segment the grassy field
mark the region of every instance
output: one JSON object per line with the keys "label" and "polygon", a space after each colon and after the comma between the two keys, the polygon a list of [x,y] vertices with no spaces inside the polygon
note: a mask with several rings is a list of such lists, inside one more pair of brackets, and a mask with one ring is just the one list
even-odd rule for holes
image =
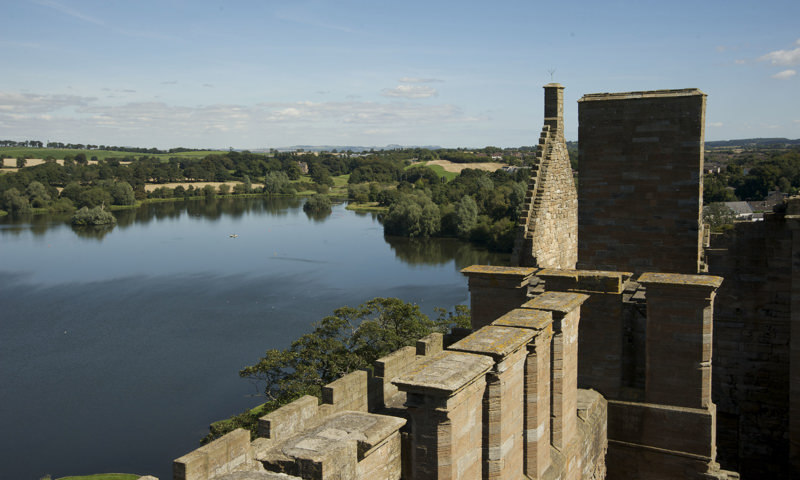
{"label": "grassy field", "polygon": [[133,474],[111,473],[107,473],[105,474],[98,474],[82,476],[76,476],[62,477],[55,480],[138,480],[140,477],[140,475]]}
{"label": "grassy field", "polygon": [[448,182],[460,175],[460,172],[453,172],[445,170],[442,166],[438,165],[425,165],[434,171],[438,175],[445,178]]}
{"label": "grassy field", "polygon": [[357,203],[350,201],[345,208],[348,210],[367,212],[385,213],[389,211],[389,207],[379,206],[377,202]]}
{"label": "grassy field", "polygon": [[45,148],[9,147],[0,147],[0,158],[17,158],[22,156],[26,156],[30,158],[43,158],[52,157],[56,159],[62,159],[66,156],[74,156],[80,153],[84,153],[88,159],[95,157],[101,160],[110,157],[123,158],[126,156],[133,156],[137,158],[141,156],[154,156],[166,161],[170,158],[174,157],[191,158],[204,157],[210,154],[223,154],[227,152],[223,151],[195,151],[175,153],[159,154],[147,154],[128,152],[104,150],[92,150]]}

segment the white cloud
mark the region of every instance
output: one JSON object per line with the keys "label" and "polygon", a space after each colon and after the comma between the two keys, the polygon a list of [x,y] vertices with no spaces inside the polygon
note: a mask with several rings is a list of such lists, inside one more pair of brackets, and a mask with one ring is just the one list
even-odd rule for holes
{"label": "white cloud", "polygon": [[443,81],[438,79],[432,78],[428,78],[408,77],[404,77],[400,79],[400,83],[434,83],[441,82]]}
{"label": "white cloud", "polygon": [[22,93],[8,93],[0,92],[0,111],[20,113],[20,114],[50,112],[68,107],[83,107],[97,99],[94,97],[84,97],[72,95],[57,94],[53,95]]}
{"label": "white cloud", "polygon": [[195,146],[211,147],[223,145],[239,145],[252,139],[277,145],[310,142],[325,142],[325,138],[347,138],[350,142],[362,139],[365,132],[384,132],[380,141],[391,142],[403,137],[401,132],[418,138],[436,130],[429,126],[450,127],[460,130],[477,121],[453,105],[422,105],[407,101],[381,102],[348,101],[336,102],[277,102],[252,105],[221,104],[197,106],[170,105],[163,102],[132,102],[120,105],[106,104],[96,98],[64,95],[14,94],[0,93],[0,129],[7,138],[44,138],[63,141],[123,145]]}
{"label": "white cloud", "polygon": [[772,76],[772,78],[782,80],[788,79],[796,75],[798,73],[794,70],[788,69],[783,71],[782,71]]}
{"label": "white cloud", "polygon": [[707,125],[711,127],[722,127],[723,125],[723,123],[721,122],[708,122]]}
{"label": "white cloud", "polygon": [[748,63],[746,61],[741,59],[738,59],[734,61],[735,64],[740,65]]}
{"label": "white cloud", "polygon": [[431,87],[415,85],[400,85],[392,89],[385,89],[381,92],[383,96],[408,98],[412,99],[427,98],[438,95],[437,90]]}
{"label": "white cloud", "polygon": [[[770,52],[758,58],[761,61],[768,61],[774,65],[780,65],[787,66],[800,65],[800,46],[792,50],[778,50]],[[800,38],[795,44],[800,45]]]}

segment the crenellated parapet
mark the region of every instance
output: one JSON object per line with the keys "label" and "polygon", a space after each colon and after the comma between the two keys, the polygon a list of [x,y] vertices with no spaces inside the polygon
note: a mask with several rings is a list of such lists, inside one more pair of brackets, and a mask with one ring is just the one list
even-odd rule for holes
{"label": "crenellated parapet", "polygon": [[[324,387],[321,404],[316,397],[305,396],[260,418],[259,437],[250,443],[248,433],[240,429],[175,461],[175,480],[217,480],[223,475],[284,475],[288,478],[317,479],[498,479],[601,478],[605,469],[607,403],[597,392],[577,389],[577,347],[581,305],[588,295],[564,292],[546,292],[538,297],[516,296],[516,306],[455,343],[445,347],[442,334],[434,334],[377,360],[371,372],[355,371]],[[521,270],[495,271],[501,281],[483,284],[488,288],[518,290]],[[233,450],[246,453],[240,457],[226,453],[215,468],[196,469],[192,459]],[[491,268],[475,269],[488,276]]]}

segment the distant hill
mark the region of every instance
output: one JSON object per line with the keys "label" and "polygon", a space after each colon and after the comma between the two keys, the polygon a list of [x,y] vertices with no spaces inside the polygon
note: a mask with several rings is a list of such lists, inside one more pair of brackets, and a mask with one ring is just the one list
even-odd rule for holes
{"label": "distant hill", "polygon": [[708,147],[752,147],[756,146],[771,147],[782,147],[794,145],[800,145],[800,139],[774,138],[753,138],[749,139],[742,139],[718,141],[708,141],[704,144]]}
{"label": "distant hill", "polygon": [[[349,151],[357,153],[373,150],[392,150],[414,148],[420,148],[432,150],[442,149],[438,146],[420,146],[414,145],[406,146],[394,144],[383,146],[360,146],[338,145],[299,145],[275,148],[275,150],[283,152],[294,152],[300,150],[307,152],[321,152],[319,151],[331,152],[335,150],[339,152],[345,152]],[[249,151],[256,153],[261,152],[267,152],[271,149],[254,149]]]}

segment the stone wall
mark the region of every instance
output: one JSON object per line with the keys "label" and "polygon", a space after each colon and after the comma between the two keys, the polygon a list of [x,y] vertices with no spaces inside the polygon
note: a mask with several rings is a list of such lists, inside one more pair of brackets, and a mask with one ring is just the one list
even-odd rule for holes
{"label": "stone wall", "polygon": [[254,460],[254,452],[250,442],[250,433],[242,428],[229,433],[213,442],[177,459],[173,463],[173,480],[203,480],[220,477],[224,475],[242,471],[254,470],[257,466]]}
{"label": "stone wall", "polygon": [[577,260],[577,195],[564,134],[563,109],[563,85],[551,83],[545,86],[544,122],[534,163],[531,167],[531,174],[521,216],[518,222],[515,243],[512,255],[511,265],[557,268],[574,268]]}
{"label": "stone wall", "polygon": [[726,278],[719,291],[715,316],[713,397],[718,409],[719,462],[725,467],[738,470],[746,477],[800,475],[800,466],[790,461],[790,437],[797,445],[799,428],[797,402],[789,399],[798,399],[796,368],[799,364],[796,354],[799,339],[795,339],[800,312],[798,300],[800,285],[800,236],[794,215],[786,212],[797,209],[800,214],[800,198],[793,198],[783,212],[767,214],[763,222],[737,223],[733,230],[723,235],[713,235],[711,245],[707,252],[710,272]]}
{"label": "stone wall", "polygon": [[329,480],[360,479],[510,479],[604,478],[605,470],[607,402],[595,391],[577,389],[577,340],[581,304],[589,297],[578,293],[548,292],[502,315],[444,349],[441,334],[432,335],[376,361],[373,376],[359,370],[325,386],[322,404],[315,397],[304,397],[259,419],[259,438],[251,442],[247,431],[238,430],[174,461],[176,480],[221,480],[225,478],[270,478],[278,473],[290,478]]}
{"label": "stone wall", "polygon": [[579,151],[578,268],[633,272],[638,274],[646,271],[693,274],[701,271],[701,216],[705,94],[695,89],[584,95],[579,102]]}
{"label": "stone wall", "polygon": [[[575,407],[565,404],[563,398],[573,401],[577,396],[560,385],[567,377],[569,388],[595,389],[605,394],[608,405],[608,457],[604,465],[609,479],[644,478],[737,478],[735,474],[720,469],[716,461],[716,408],[711,399],[711,362],[713,327],[712,321],[715,293],[723,279],[714,276],[648,273],[637,276],[623,272],[541,269],[528,279],[545,290],[535,295],[522,306],[552,313],[554,333],[551,354],[553,368],[551,433],[554,452],[550,457],[550,462],[575,461],[581,456],[569,453],[573,447],[561,437],[564,431],[569,438],[575,430],[571,417],[562,415],[563,423],[557,420],[559,409]],[[623,364],[636,358],[643,366],[635,375],[625,375]],[[580,321],[572,321],[570,304],[575,301],[582,303]],[[634,317],[642,333],[626,332],[626,327]],[[480,294],[480,285],[489,285],[488,278],[470,292]]]}

